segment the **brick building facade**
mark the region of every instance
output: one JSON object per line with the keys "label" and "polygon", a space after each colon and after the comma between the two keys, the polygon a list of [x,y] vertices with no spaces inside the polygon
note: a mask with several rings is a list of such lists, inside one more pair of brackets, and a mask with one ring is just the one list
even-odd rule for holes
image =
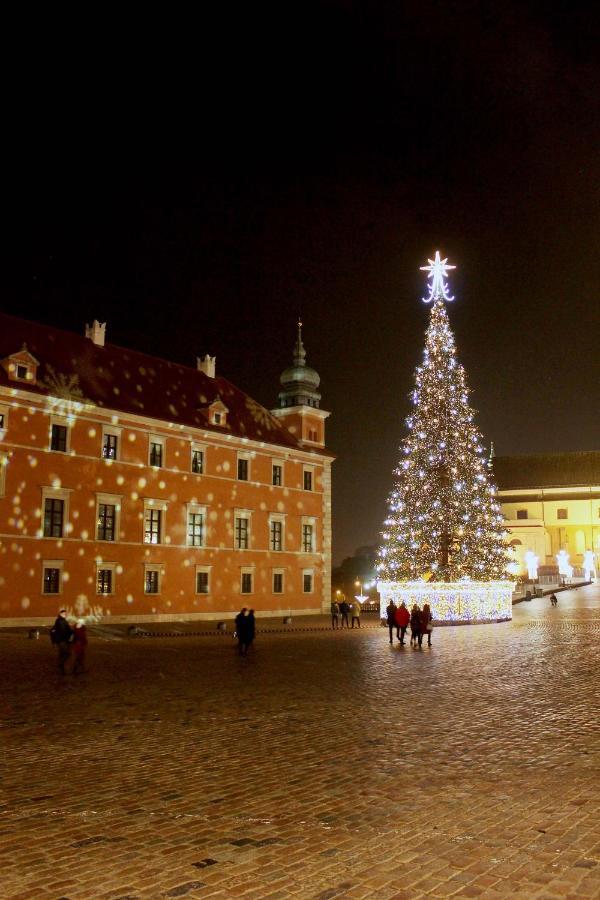
{"label": "brick building facade", "polygon": [[255,608],[257,615],[318,613],[329,606],[331,558],[331,454],[325,449],[325,420],[328,414],[320,409],[319,377],[306,363],[300,325],[293,366],[282,374],[278,408],[270,412],[215,371],[215,358],[206,357],[193,369],[105,343],[105,326],[96,322],[81,336],[0,314],[0,624],[51,622],[61,605],[78,615],[96,615],[107,621],[149,621],[165,619],[211,619],[234,614],[242,605]]}

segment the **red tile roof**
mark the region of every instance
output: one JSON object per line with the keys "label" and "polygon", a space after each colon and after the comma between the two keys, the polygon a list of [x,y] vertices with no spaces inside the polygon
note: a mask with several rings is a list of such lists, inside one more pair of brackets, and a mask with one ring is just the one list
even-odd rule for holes
{"label": "red tile roof", "polygon": [[[86,337],[8,315],[0,312],[0,361],[20,351],[24,345],[40,362],[35,386],[9,380],[5,369],[0,365],[0,386],[13,387],[39,394],[63,397],[67,391],[102,408],[202,429],[224,435],[231,434],[235,436],[292,448],[300,448],[301,444],[284,425],[265,408],[223,377],[211,378],[197,370],[108,343],[102,348]],[[229,410],[225,427],[209,424],[208,407],[219,398]]]}

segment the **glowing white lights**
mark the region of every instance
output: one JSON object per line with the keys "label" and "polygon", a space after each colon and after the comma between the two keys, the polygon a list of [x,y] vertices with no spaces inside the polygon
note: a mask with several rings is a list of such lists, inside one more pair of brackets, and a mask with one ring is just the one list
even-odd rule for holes
{"label": "glowing white lights", "polygon": [[383,581],[378,582],[377,587],[380,594],[380,611],[382,618],[386,617],[386,608],[392,598],[397,605],[404,602],[410,610],[415,602],[422,608],[425,603],[429,603],[434,620],[440,622],[494,622],[512,619],[512,595],[514,587],[513,582],[505,580],[500,581],[480,582],[467,580],[458,582],[426,582],[421,580],[401,582]]}
{"label": "glowing white lights", "polygon": [[569,563],[569,553],[563,549],[555,556],[558,564],[559,576],[571,578],[573,574],[573,567]]}
{"label": "glowing white lights", "polygon": [[587,550],[583,556],[583,567],[586,581],[589,581],[596,577],[596,569],[595,565],[594,554],[592,550]]}
{"label": "glowing white lights", "polygon": [[533,551],[529,550],[525,553],[524,559],[528,572],[528,577],[531,582],[538,578],[538,570],[539,558]]}
{"label": "glowing white lights", "polygon": [[426,303],[439,300],[453,301],[454,297],[448,294],[448,284],[444,280],[448,275],[449,270],[457,268],[453,265],[449,265],[447,259],[441,260],[439,251],[436,251],[434,260],[428,259],[429,265],[420,267],[421,271],[428,271],[428,279],[432,279],[429,288],[429,296],[421,299]]}

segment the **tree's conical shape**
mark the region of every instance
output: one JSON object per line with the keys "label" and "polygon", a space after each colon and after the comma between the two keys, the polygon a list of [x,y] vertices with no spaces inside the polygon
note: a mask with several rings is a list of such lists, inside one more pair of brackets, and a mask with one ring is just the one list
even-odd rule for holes
{"label": "tree's conical shape", "polygon": [[408,433],[401,447],[401,458],[395,473],[395,485],[389,499],[389,512],[385,523],[377,565],[379,580],[392,582],[421,579],[454,583],[466,578],[476,581],[498,581],[506,578],[507,557],[500,508],[495,498],[496,490],[485,460],[481,436],[474,424],[474,412],[470,409],[464,369],[456,360],[455,342],[444,303],[438,298],[432,305],[422,364],[416,371],[416,383],[412,397],[414,408],[407,419]]}

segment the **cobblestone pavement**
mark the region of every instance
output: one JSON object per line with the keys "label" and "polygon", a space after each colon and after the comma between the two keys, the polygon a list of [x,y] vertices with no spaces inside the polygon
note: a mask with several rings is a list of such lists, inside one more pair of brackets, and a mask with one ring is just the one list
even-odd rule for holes
{"label": "cobblestone pavement", "polygon": [[386,629],[261,635],[253,657],[236,657],[231,638],[92,639],[88,674],[60,679],[55,672],[53,649],[47,640],[29,641],[22,635],[0,634],[1,717],[0,890],[1,898],[147,898],[180,897],[316,898],[521,897],[600,897],[600,584],[560,595],[558,609],[550,609],[548,597],[516,606],[512,624],[437,629],[432,650],[389,647]]}

